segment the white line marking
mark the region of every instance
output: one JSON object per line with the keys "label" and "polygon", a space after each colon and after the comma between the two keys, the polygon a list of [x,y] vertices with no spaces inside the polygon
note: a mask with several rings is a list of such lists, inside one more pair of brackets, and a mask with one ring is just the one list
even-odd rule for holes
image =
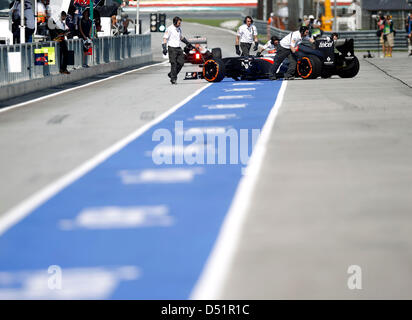
{"label": "white line marking", "polygon": [[236,191],[233,201],[219,233],[217,240],[199,279],[189,298],[196,300],[210,300],[221,299],[223,288],[233,262],[236,250],[249,206],[250,206],[251,198],[263,161],[266,151],[267,144],[280,107],[282,103],[287,84],[288,82],[284,81],[279,92],[277,99],[267,119],[263,128],[259,139],[254,149],[244,176],[242,178]]}
{"label": "white line marking", "polygon": [[224,134],[229,127],[194,127],[183,130],[177,130],[175,131],[176,135],[197,135],[201,134],[202,135],[207,134]]}
{"label": "white line marking", "polygon": [[236,117],[236,114],[214,114],[216,115],[210,114],[212,115],[196,115],[194,116],[194,120],[222,120],[234,118]]}
{"label": "white line marking", "polygon": [[188,97],[159,116],[103,151],[98,154],[75,169],[41,190],[37,192],[21,203],[4,214],[0,218],[0,236],[9,228],[17,223],[26,216],[33,210],[56,194],[61,190],[91,170],[111,156],[123,148],[153,126],[167,117],[211,85],[211,83],[208,83]]}
{"label": "white line marking", "polygon": [[[49,300],[62,299],[66,300],[97,299],[109,299],[120,283],[124,281],[129,281],[136,280],[142,277],[143,272],[141,268],[130,265],[126,265],[115,267],[105,267],[99,266],[91,267],[69,268],[60,269],[63,279],[61,288],[54,290],[50,286],[50,278],[52,274],[59,274],[50,272],[59,270],[57,266],[53,265],[47,268],[7,272],[0,271],[0,300]],[[55,281],[53,285],[58,285]]]}
{"label": "white line marking", "polygon": [[225,100],[240,99],[245,99],[254,97],[251,95],[235,95],[231,96],[227,95],[229,96],[220,96],[215,99],[220,100]]}
{"label": "white line marking", "polygon": [[262,83],[260,82],[251,82],[247,81],[249,82],[236,82],[231,85],[236,86],[247,86],[262,85]]}
{"label": "white line marking", "polygon": [[63,90],[58,92],[41,97],[27,101],[21,103],[6,107],[0,109],[0,113],[12,110],[21,107],[25,106],[29,104],[34,103],[50,98],[55,97],[55,96],[69,92],[86,87],[105,81],[113,79],[124,75],[130,73],[146,69],[152,67],[162,65],[167,63],[169,61],[167,61],[159,63],[150,65],[127,71],[119,74],[108,77],[104,79],[97,80],[86,84]]}
{"label": "white line marking", "polygon": [[157,205],[155,206],[141,206],[119,207],[114,206],[98,207],[91,207],[85,208],[72,220],[68,219],[60,220],[59,223],[60,230],[69,231],[80,228],[93,230],[100,229],[123,229],[160,226],[163,227],[171,227],[174,223],[174,217],[169,214],[169,208],[164,205]]}
{"label": "white line marking", "polygon": [[216,105],[205,105],[201,106],[212,110],[213,109],[230,109],[245,108],[247,104],[218,104]]}
{"label": "white line marking", "polygon": [[152,157],[169,156],[178,155],[189,156],[195,154],[201,154],[205,152],[205,151],[210,152],[214,154],[215,149],[213,144],[203,144],[193,144],[186,146],[179,145],[159,146],[155,147],[151,153]]}
{"label": "white line marking", "polygon": [[254,91],[257,89],[252,87],[250,88],[240,88],[228,89],[224,89],[225,92],[233,92]]}
{"label": "white line marking", "polygon": [[205,169],[198,167],[200,168],[178,168],[156,169],[132,170],[122,170],[118,173],[124,185],[147,184],[151,184],[158,183],[160,184],[191,183],[195,177],[195,176],[203,173]]}

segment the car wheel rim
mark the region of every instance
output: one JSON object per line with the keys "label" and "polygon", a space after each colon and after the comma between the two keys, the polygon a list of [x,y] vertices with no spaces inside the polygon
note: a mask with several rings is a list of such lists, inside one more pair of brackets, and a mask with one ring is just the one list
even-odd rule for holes
{"label": "car wheel rim", "polygon": [[205,62],[203,72],[204,70],[204,78],[209,81],[214,81],[217,77],[219,69],[219,68],[218,64],[214,61],[213,60],[209,60]]}
{"label": "car wheel rim", "polygon": [[309,59],[310,58],[304,57],[298,62],[298,74],[303,78],[307,78],[312,74],[313,68],[312,70],[312,65]]}

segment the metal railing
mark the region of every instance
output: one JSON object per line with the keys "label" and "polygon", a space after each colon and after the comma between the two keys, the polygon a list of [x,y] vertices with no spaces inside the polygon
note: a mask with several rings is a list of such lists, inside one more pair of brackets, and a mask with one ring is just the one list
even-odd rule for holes
{"label": "metal railing", "polygon": [[[0,45],[0,86],[33,79],[38,79],[59,73],[60,59],[59,42],[50,41],[52,42],[31,43],[11,45]],[[69,69],[80,69],[85,62],[90,66],[119,61],[152,53],[151,52],[151,39],[150,35],[126,35],[128,36],[110,37],[104,37],[93,39],[93,47],[91,56],[86,56],[87,60],[83,60],[83,40],[78,39],[74,40],[67,40],[68,45],[68,49],[74,51],[74,65],[69,67]],[[40,66],[35,65],[35,61],[34,50],[44,47],[55,47],[55,65]],[[21,52],[21,72],[9,72],[8,52]]]}
{"label": "metal railing", "polygon": [[[367,31],[345,31],[339,32],[340,38],[353,38],[354,40],[355,50],[380,50],[381,48],[377,35],[375,30],[369,30]],[[408,45],[407,40],[407,35],[405,31],[397,31],[395,38],[394,49],[407,49]],[[255,24],[259,32],[257,33],[267,35],[267,23],[264,21],[256,21],[255,19]],[[282,30],[271,26],[270,31],[271,35],[275,35],[280,38],[282,38],[287,35],[290,31]],[[326,35],[331,34],[330,32],[325,32]]]}

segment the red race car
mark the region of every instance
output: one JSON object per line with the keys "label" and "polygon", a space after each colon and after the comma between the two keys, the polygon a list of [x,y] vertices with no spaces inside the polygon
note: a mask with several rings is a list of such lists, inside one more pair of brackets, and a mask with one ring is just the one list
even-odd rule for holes
{"label": "red race car", "polygon": [[185,60],[186,63],[198,64],[202,64],[206,61],[212,59],[222,59],[222,53],[220,48],[216,48],[210,49],[207,48],[207,39],[203,37],[197,36],[196,37],[187,39],[190,43],[192,47],[185,46],[184,50]]}

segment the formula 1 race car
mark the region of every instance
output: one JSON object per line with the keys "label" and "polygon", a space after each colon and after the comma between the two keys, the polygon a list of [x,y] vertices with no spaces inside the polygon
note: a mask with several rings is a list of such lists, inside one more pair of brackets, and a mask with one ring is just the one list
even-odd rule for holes
{"label": "formula 1 race car", "polygon": [[222,57],[221,49],[219,48],[207,49],[207,39],[199,36],[195,36],[197,37],[186,39],[191,43],[192,47],[186,45],[184,49],[185,63],[202,64],[206,61],[210,59],[221,59]]}
{"label": "formula 1 race car", "polygon": [[[334,41],[327,37],[316,40],[315,49],[307,45],[301,44],[298,49],[297,54],[297,64],[296,75],[304,79],[315,79],[319,77],[328,78],[333,75],[337,75],[343,78],[351,78],[357,75],[360,67],[358,58],[354,54],[354,46],[353,39],[343,39]],[[203,66],[203,73],[201,78],[203,78],[210,82],[220,82],[226,77],[230,77],[236,80],[249,80],[266,79],[270,77],[274,61],[274,58],[268,57],[250,57],[236,57],[220,59],[210,59],[205,62]],[[282,64],[276,74],[280,79],[287,70],[288,62]]]}
{"label": "formula 1 race car", "polygon": [[297,73],[299,76],[305,79],[314,79],[320,76],[323,78],[328,78],[336,74],[342,78],[352,78],[356,76],[360,69],[359,59],[354,54],[354,43],[353,39],[339,39],[335,41],[327,37],[316,40],[316,50],[304,45],[299,46],[298,54]]}

